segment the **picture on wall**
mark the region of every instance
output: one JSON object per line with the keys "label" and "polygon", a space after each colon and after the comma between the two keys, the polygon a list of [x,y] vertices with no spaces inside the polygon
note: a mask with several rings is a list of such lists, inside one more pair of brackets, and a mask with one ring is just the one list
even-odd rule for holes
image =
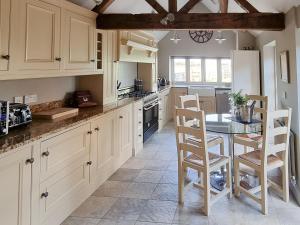
{"label": "picture on wall", "polygon": [[281,79],[283,82],[290,83],[290,78],[289,61],[289,52],[287,51],[283,51],[282,53],[281,51],[280,58],[280,63],[281,75]]}

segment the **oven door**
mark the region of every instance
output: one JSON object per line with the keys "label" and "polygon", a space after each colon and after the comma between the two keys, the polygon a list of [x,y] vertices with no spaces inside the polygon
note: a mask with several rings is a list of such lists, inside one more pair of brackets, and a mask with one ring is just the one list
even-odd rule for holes
{"label": "oven door", "polygon": [[158,130],[158,115],[159,109],[158,111],[159,104],[158,106],[158,101],[155,101],[150,104],[148,104],[144,106],[143,117],[144,118],[143,125],[144,137],[144,141],[146,141],[152,134]]}

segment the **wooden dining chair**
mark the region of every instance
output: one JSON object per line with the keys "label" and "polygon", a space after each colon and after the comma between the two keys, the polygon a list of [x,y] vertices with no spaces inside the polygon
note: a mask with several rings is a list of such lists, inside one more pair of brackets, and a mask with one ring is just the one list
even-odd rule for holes
{"label": "wooden dining chair", "polygon": [[[275,189],[283,198],[286,202],[289,201],[289,194],[288,163],[288,155],[289,141],[291,118],[291,109],[286,110],[281,110],[270,112],[263,117],[267,126],[264,126],[263,131],[263,137],[262,146],[255,150],[235,157],[234,165],[235,169],[235,195],[239,197],[241,192],[254,200],[261,205],[263,214],[268,214],[267,190],[269,186]],[[244,188],[240,184],[240,163],[253,169],[258,173],[260,181],[260,185],[249,189]],[[282,175],[282,187],[267,177],[267,172],[281,167]],[[278,121],[283,121],[284,126],[278,126]]]}
{"label": "wooden dining chair", "polygon": [[[231,165],[230,158],[223,155],[214,154],[208,152],[208,148],[205,121],[205,115],[203,111],[197,111],[186,109],[176,109],[176,136],[178,155],[178,181],[179,203],[184,204],[184,176],[185,172],[188,168],[193,169],[204,175],[203,178],[196,186],[204,191],[204,214],[209,216],[210,206],[223,196],[227,195],[231,198]],[[210,173],[217,170],[226,166],[226,186],[224,190],[220,192],[210,187]],[[182,119],[183,117],[194,118],[199,121],[197,127],[186,126]],[[192,143],[186,140],[186,136],[191,136],[201,141]]]}
{"label": "wooden dining chair", "polygon": [[[200,105],[198,93],[194,95],[190,95],[180,96],[180,98],[181,108],[186,109],[194,110],[195,111],[199,111],[201,110]],[[218,145],[220,145],[220,154],[223,155],[224,155],[224,140],[222,136],[217,135],[207,134],[207,143],[209,148]],[[194,123],[194,118],[190,118],[184,117],[182,119],[186,126],[192,126],[195,122]],[[197,142],[200,141],[196,139],[192,137],[191,136],[188,140],[192,142]]]}
{"label": "wooden dining chair", "polygon": [[[234,135],[234,144],[238,144],[244,146],[244,153],[247,153],[249,148],[254,149],[258,149],[258,147],[262,144],[263,136],[260,134],[256,134],[252,133],[254,134],[238,134]],[[256,101],[256,105],[254,108],[254,115],[258,116],[259,117],[257,118],[262,120],[262,124],[263,128],[265,126],[263,116],[265,115],[265,112],[268,112],[268,97],[266,96],[251,95],[247,95],[248,99],[252,101]],[[245,125],[245,129],[247,129],[247,125]],[[255,107],[258,106],[260,107]]]}

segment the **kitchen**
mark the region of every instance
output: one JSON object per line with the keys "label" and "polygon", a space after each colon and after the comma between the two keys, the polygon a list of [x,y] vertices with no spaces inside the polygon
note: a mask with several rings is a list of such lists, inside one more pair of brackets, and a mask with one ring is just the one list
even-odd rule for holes
{"label": "kitchen", "polygon": [[[172,30],[138,29],[124,29],[104,28],[111,23],[102,24],[98,13],[133,13],[152,12],[152,1],[144,1],[129,9],[121,1],[43,0],[0,0],[0,110],[0,184],[0,225],[31,225],[124,224],[183,224],[192,217],[187,209],[186,215],[177,204],[177,198],[173,193],[163,192],[164,197],[154,197],[158,188],[166,184],[173,188],[177,186],[174,180],[161,183],[164,175],[177,174],[173,167],[177,162],[176,144],[174,132],[175,106],[181,107],[179,96],[198,95],[201,109],[207,114],[217,114],[230,113],[229,93],[241,90],[249,94],[261,94],[266,85],[262,71],[264,65],[260,53],[270,37],[266,33],[259,34],[254,31],[224,29],[196,31],[185,29]],[[297,121],[297,105],[292,93],[297,87],[279,84],[274,105],[282,104],[293,107],[293,121]],[[215,11],[214,7],[219,7],[219,3],[194,1],[191,12],[209,13]],[[299,5],[293,2],[284,11],[291,22],[298,38],[298,22],[294,17],[299,14]],[[159,205],[159,209],[166,217],[155,211],[157,217],[145,216],[147,207],[154,202]],[[128,201],[127,210],[115,216],[115,209],[122,200]],[[203,220],[203,215],[197,211],[193,224]],[[126,179],[126,172],[135,174],[134,183]],[[186,1],[178,1],[178,9],[185,6]],[[192,192],[192,204],[200,196]],[[298,126],[294,123],[291,128],[298,134]],[[298,209],[293,199],[291,204],[294,210]],[[173,18],[167,15],[163,19],[167,22]],[[214,216],[207,219],[219,218],[216,210]],[[123,189],[122,185],[128,185],[133,188]],[[103,194],[101,187],[111,194]],[[282,48],[293,49],[296,45]],[[135,185],[141,189],[134,192]],[[273,203],[279,200],[272,196]],[[279,36],[277,45],[283,39]],[[283,217],[290,215],[288,211]],[[295,57],[291,56],[292,63]]]}

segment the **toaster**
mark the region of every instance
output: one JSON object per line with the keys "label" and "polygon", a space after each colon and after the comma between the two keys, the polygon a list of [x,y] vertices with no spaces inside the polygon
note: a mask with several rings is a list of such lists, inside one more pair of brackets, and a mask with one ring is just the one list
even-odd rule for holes
{"label": "toaster", "polygon": [[0,136],[6,135],[8,133],[9,119],[9,102],[7,101],[0,101]]}

